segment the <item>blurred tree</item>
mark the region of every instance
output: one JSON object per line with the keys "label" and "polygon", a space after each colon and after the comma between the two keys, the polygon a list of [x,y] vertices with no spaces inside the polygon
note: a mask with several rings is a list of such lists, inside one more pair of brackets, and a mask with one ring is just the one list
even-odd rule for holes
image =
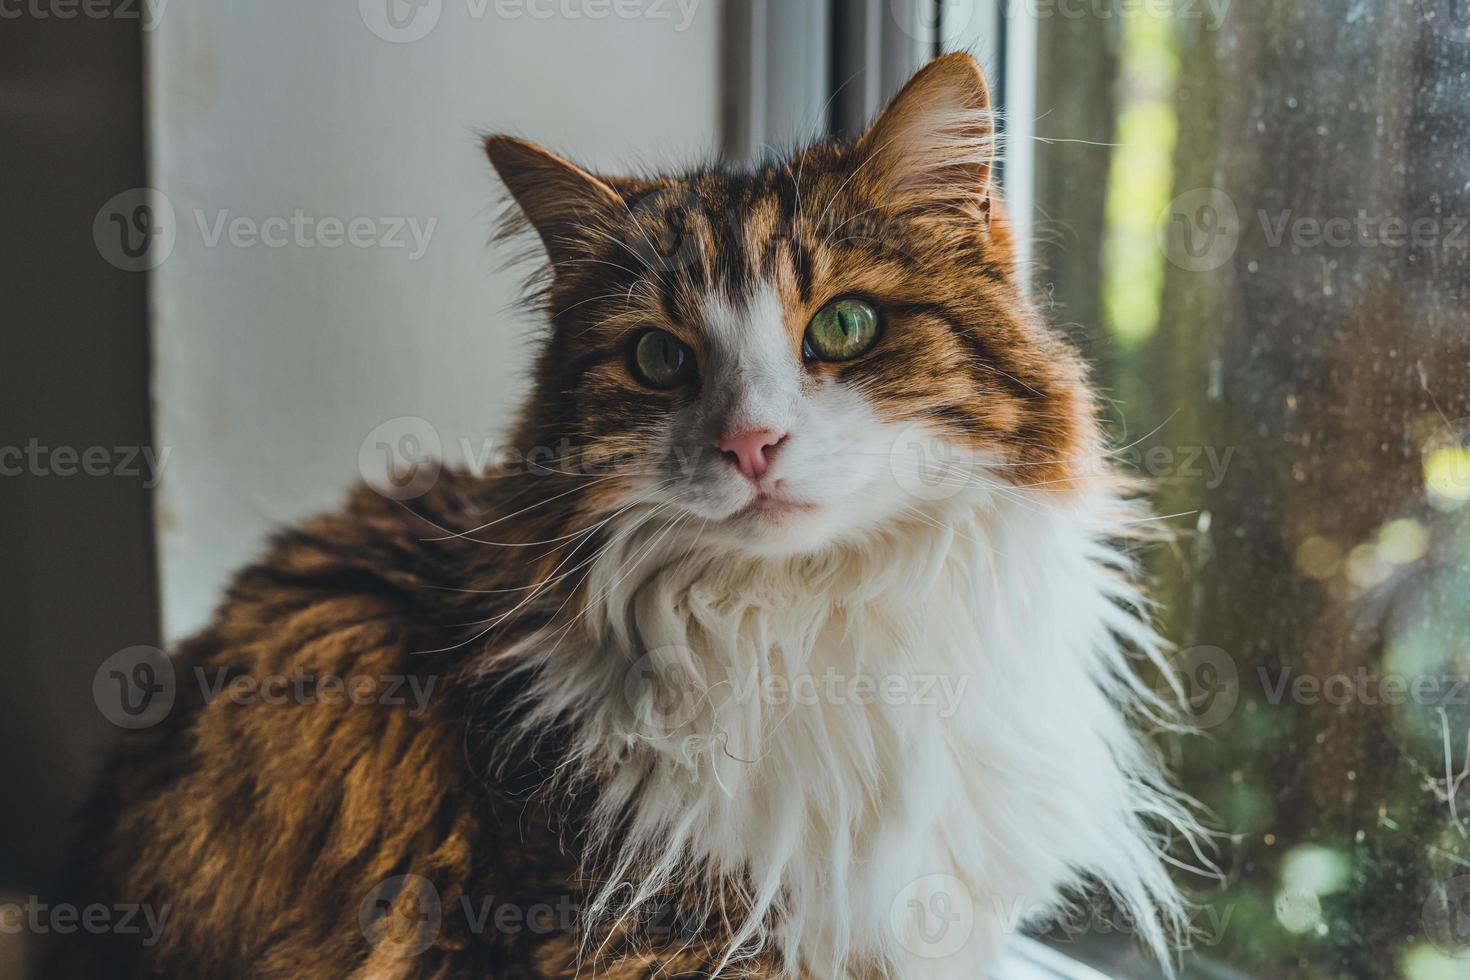
{"label": "blurred tree", "polygon": [[[1068,248],[1043,244],[1063,321],[1076,318],[1091,334],[1124,444],[1146,437],[1128,454],[1158,486],[1157,507],[1182,534],[1154,557],[1168,632],[1184,649],[1178,666],[1209,736],[1169,742],[1185,786],[1212,808],[1233,839],[1224,848],[1228,887],[1198,895],[1226,926],[1199,955],[1268,978],[1470,977],[1470,880],[1470,786],[1457,796],[1470,723],[1470,485],[1470,232],[1470,28],[1439,0],[1332,3],[1238,0],[1222,7],[1179,2],[1161,30],[1148,5],[1102,4],[1094,10],[1090,56],[1075,19],[1042,18],[1043,111],[1064,104],[1110,115],[1119,145],[1111,155],[1046,146],[1037,198],[1079,236]],[[1092,139],[1107,125],[1075,113],[1057,134]],[[1117,44],[1117,70],[1100,70],[1097,51]],[[1157,80],[1173,73],[1166,112],[1158,112]]]}

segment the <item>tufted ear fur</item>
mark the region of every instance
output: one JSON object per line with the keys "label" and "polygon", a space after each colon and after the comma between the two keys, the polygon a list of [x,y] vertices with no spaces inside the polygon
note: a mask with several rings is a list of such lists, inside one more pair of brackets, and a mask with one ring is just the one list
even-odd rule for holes
{"label": "tufted ear fur", "polygon": [[536,231],[555,267],[576,255],[589,227],[595,227],[615,218],[625,207],[624,200],[609,180],[597,176],[531,142],[504,135],[493,135],[486,138],[485,147],[489,159],[529,223]]}
{"label": "tufted ear fur", "polygon": [[995,148],[995,129],[987,85],[977,62],[967,53],[943,55],[918,72],[895,97],[854,146],[865,170],[865,181],[876,181],[886,201],[896,208],[921,210],[957,210],[989,225],[991,214],[991,179]]}

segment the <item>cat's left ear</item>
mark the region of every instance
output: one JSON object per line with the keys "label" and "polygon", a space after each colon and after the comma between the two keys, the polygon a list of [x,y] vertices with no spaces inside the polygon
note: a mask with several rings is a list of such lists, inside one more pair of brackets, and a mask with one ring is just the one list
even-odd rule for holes
{"label": "cat's left ear", "polygon": [[554,266],[576,257],[586,245],[591,231],[625,211],[626,205],[612,183],[531,142],[510,136],[495,135],[485,138],[485,149],[492,164],[526,218],[539,235]]}
{"label": "cat's left ear", "polygon": [[853,147],[866,182],[876,181],[883,200],[895,208],[924,210],[956,209],[988,224],[991,217],[992,173],[995,150],[995,127],[986,80],[974,58],[965,52],[942,55],[915,74]]}

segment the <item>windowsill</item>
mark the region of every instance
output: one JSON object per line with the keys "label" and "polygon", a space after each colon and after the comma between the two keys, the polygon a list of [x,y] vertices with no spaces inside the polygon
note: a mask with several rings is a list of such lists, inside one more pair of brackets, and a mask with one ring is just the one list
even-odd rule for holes
{"label": "windowsill", "polygon": [[1012,939],[1010,953],[991,975],[991,980],[1110,980],[1105,975],[1038,942],[1022,937]]}

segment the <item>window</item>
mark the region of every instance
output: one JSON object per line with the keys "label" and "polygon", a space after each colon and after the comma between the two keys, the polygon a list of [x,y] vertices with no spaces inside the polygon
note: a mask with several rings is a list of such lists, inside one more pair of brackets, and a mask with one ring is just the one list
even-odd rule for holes
{"label": "window", "polygon": [[[1167,632],[1182,647],[1176,662],[1204,736],[1170,740],[1168,750],[1186,788],[1216,813],[1224,887],[1198,880],[1194,972],[1215,977],[1208,963],[1265,978],[1455,978],[1470,973],[1470,788],[1466,785],[1470,706],[1470,326],[1464,306],[1470,271],[1470,25],[1463,4],[1243,0],[1036,4],[1036,113],[1037,290],[1098,364],[1121,460],[1158,485],[1157,506],[1179,538],[1154,557]],[[1066,947],[1132,975],[1131,958],[1106,923],[1087,923]]]}

